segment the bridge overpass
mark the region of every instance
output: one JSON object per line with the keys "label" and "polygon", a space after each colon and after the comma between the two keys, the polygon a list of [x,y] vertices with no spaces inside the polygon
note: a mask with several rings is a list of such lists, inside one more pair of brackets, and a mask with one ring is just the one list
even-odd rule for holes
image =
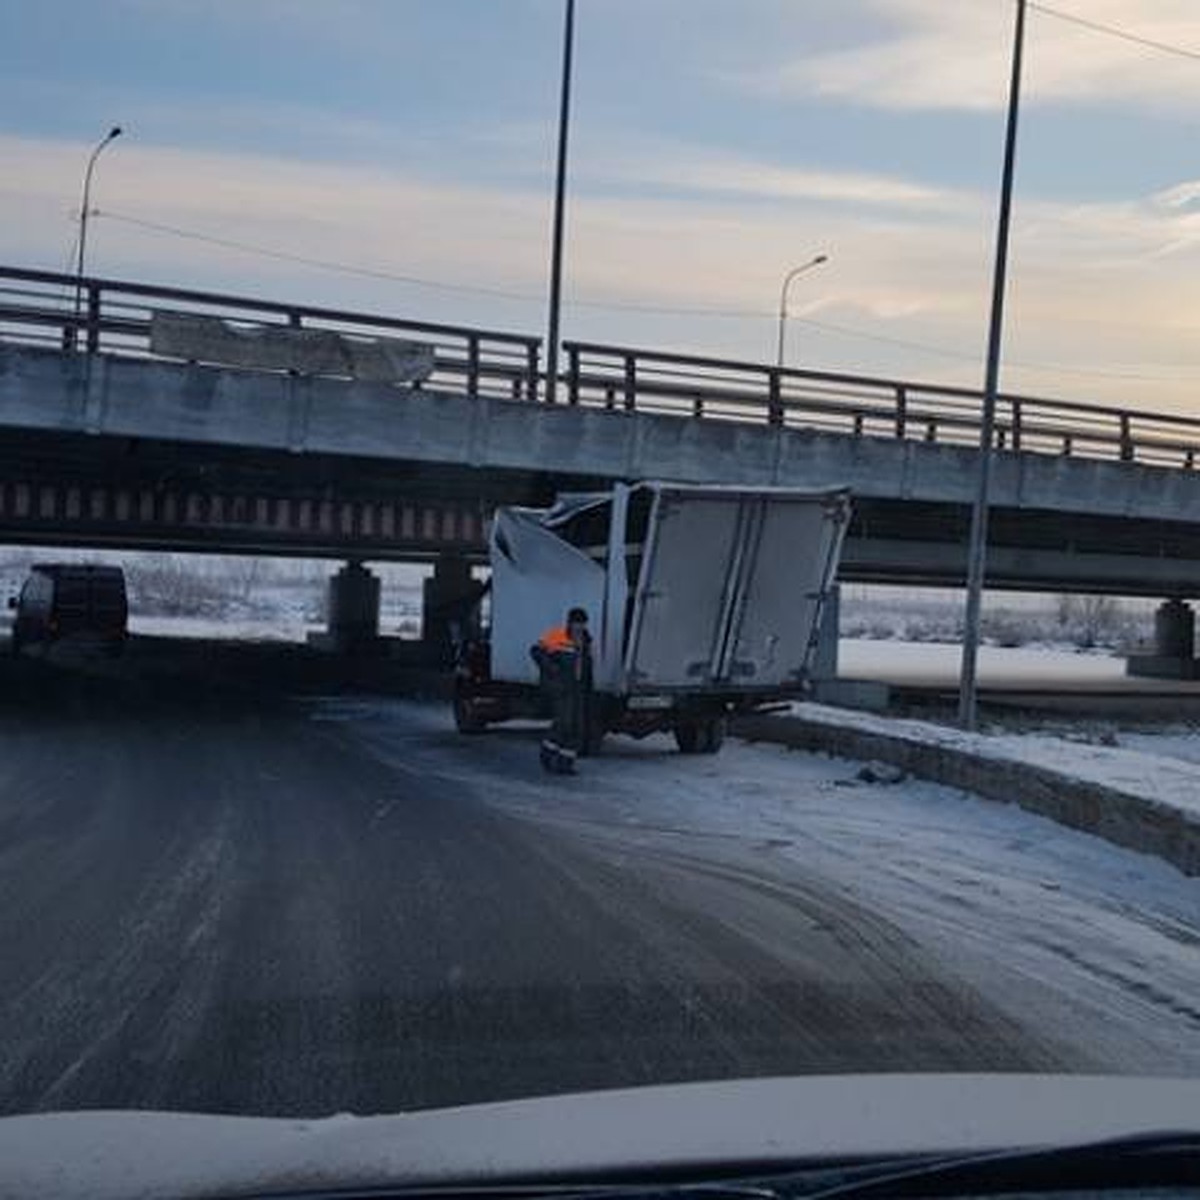
{"label": "bridge overpass", "polygon": [[[566,368],[554,398],[546,394],[538,338],[105,279],[85,279],[77,303],[73,276],[0,267],[0,538],[12,542],[336,556],[363,560],[451,558],[460,564],[482,553],[488,514],[497,503],[546,503],[558,489],[648,477],[712,483],[852,486],[857,502],[842,574],[848,580],[957,585],[965,576],[965,544],[977,465],[980,395],[970,390],[593,344],[564,343]],[[999,402],[988,586],[1185,598],[1200,593],[1200,485],[1195,472],[1200,422],[1166,414],[1007,395]],[[402,339],[428,350],[428,377],[404,384],[360,377],[337,361],[301,369],[257,369],[207,357],[203,340],[186,356],[164,354],[154,338],[155,322],[176,315],[237,330],[335,335],[351,347],[364,339]]]}

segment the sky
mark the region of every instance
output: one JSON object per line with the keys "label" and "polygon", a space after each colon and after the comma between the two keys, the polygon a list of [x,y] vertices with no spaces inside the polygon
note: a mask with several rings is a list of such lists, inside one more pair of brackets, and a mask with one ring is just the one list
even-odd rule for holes
{"label": "sky", "polygon": [[[63,270],[72,260],[83,168],[92,147],[113,123],[126,130],[97,163],[87,258],[90,273],[524,332],[544,333],[564,0],[0,0],[0,263]],[[1015,0],[578,0],[562,333],[564,337],[767,361],[774,357],[780,283],[787,270],[823,252],[829,261],[795,280],[789,306],[787,361],[795,366],[976,386],[982,383]],[[1200,358],[1200,7],[1194,0],[1048,0],[1029,9],[1002,385],[1006,391],[1193,413]],[[1172,53],[1077,24],[1074,15],[1183,52]]]}

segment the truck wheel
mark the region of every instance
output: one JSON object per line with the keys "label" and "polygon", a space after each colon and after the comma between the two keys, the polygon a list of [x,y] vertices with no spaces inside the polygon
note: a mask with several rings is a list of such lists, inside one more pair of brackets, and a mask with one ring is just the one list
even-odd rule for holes
{"label": "truck wheel", "polygon": [[717,754],[723,745],[727,725],[723,718],[708,718],[682,722],[673,727],[678,749],[685,754]]}
{"label": "truck wheel", "polygon": [[470,698],[466,695],[456,694],[453,703],[454,720],[458,732],[462,734],[477,734],[486,730],[486,722],[480,718]]}
{"label": "truck wheel", "polygon": [[694,754],[700,752],[702,727],[700,722],[689,721],[677,723],[673,730],[675,738],[679,751],[684,754]]}
{"label": "truck wheel", "polygon": [[727,724],[725,718],[713,718],[703,723],[702,728],[703,732],[700,753],[715,754],[721,750],[726,734]]}

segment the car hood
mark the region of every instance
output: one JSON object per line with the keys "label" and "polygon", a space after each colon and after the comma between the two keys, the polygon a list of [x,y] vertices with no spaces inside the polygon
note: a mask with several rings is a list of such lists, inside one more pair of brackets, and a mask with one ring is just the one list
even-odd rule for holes
{"label": "car hood", "polygon": [[549,1097],[373,1117],[337,1116],[308,1120],[129,1111],[93,1111],[16,1116],[0,1120],[0,1196],[88,1197],[95,1198],[245,1196],[274,1191],[397,1185],[408,1186],[563,1180],[635,1175],[667,1168],[698,1172],[731,1162],[753,1168],[925,1152],[962,1152],[1080,1142],[1186,1127],[1200,1122],[1200,1080],[1075,1076],[885,1075],[782,1078],[666,1086]]}

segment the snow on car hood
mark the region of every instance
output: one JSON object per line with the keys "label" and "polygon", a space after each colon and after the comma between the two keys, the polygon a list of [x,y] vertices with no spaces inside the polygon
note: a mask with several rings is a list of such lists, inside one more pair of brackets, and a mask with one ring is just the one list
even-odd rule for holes
{"label": "snow on car hood", "polygon": [[1200,1081],[1071,1076],[888,1075],[787,1078],[618,1090],[374,1117],[335,1116],[318,1120],[230,1117],[157,1112],[80,1112],[18,1116],[0,1120],[0,1197],[104,1198],[238,1196],[293,1189],[576,1179],[669,1166],[696,1169],[731,1163],[766,1166],[927,1151],[968,1151],[1066,1143],[1195,1126],[1200,1119]]}

